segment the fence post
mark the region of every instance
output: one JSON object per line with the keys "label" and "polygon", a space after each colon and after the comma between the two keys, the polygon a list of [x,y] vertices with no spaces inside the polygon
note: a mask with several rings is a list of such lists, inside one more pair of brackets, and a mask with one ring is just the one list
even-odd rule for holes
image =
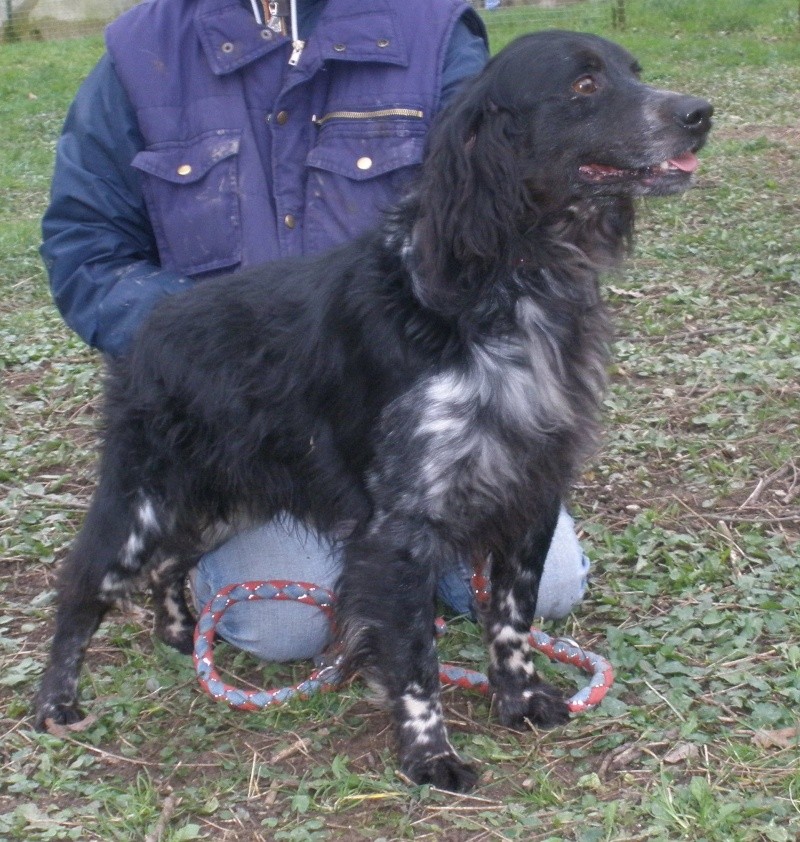
{"label": "fence post", "polygon": [[626,15],[625,0],[615,0],[615,3],[612,7],[612,28],[620,30],[625,30],[626,26]]}
{"label": "fence post", "polygon": [[13,14],[12,0],[6,0],[5,4],[6,8],[6,21],[3,30],[3,40],[9,42],[18,40],[14,25]]}

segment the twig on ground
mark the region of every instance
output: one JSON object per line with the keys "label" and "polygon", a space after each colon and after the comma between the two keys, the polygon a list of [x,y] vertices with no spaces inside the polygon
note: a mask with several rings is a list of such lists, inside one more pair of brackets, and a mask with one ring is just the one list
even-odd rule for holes
{"label": "twig on ground", "polygon": [[164,800],[160,814],[155,826],[152,831],[145,836],[144,842],[160,842],[168,824],[177,806],[178,800],[173,794],[169,794]]}
{"label": "twig on ground", "polygon": [[685,722],[686,720],[685,716],[678,711],[671,702],[650,683],[647,679],[643,679],[643,683],[657,696],[668,706],[681,722]]}
{"label": "twig on ground", "polygon": [[765,489],[789,472],[792,463],[787,461],[782,466],[765,477],[760,478],[755,488],[743,503],[739,506],[739,510],[751,507],[757,503]]}
{"label": "twig on ground", "polygon": [[276,764],[298,753],[302,753],[307,756],[308,754],[308,746],[306,741],[300,737],[296,737],[296,741],[291,745],[273,754],[269,759],[269,764]]}

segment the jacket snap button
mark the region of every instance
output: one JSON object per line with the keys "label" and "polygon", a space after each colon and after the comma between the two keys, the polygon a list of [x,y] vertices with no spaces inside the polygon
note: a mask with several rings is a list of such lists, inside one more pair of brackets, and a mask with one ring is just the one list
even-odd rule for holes
{"label": "jacket snap button", "polygon": [[289,116],[288,112],[284,110],[281,111],[276,114],[276,120],[279,125],[283,125],[287,123]]}
{"label": "jacket snap button", "polygon": [[231,53],[234,49],[233,43],[229,42],[224,42],[221,46],[221,50],[225,53]]}
{"label": "jacket snap button", "polygon": [[333,46],[333,50],[337,52],[344,52],[346,49],[346,45],[341,43],[338,43]]}
{"label": "jacket snap button", "polygon": [[367,170],[371,168],[373,164],[373,160],[369,157],[365,156],[358,159],[356,163],[357,168],[361,170]]}
{"label": "jacket snap button", "polygon": [[192,171],[191,165],[187,164],[182,164],[177,169],[177,174],[181,176],[188,176]]}
{"label": "jacket snap button", "polygon": [[296,221],[294,215],[290,214],[286,214],[284,218],[284,222],[287,228],[292,229],[296,226]]}
{"label": "jacket snap button", "polygon": [[385,48],[385,47],[389,46],[390,42],[387,38],[382,38],[377,41],[377,46],[381,48]]}

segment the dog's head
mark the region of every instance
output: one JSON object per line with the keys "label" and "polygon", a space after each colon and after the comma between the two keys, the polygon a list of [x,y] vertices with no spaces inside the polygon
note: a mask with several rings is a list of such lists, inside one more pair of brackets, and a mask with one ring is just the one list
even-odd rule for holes
{"label": "dog's head", "polygon": [[[637,61],[620,46],[594,35],[547,30],[519,38],[495,56],[440,115],[431,131],[428,154],[417,190],[419,206],[412,253],[419,300],[442,312],[456,313],[464,298],[479,296],[495,270],[525,262],[534,266],[548,244],[541,227],[579,232],[573,243],[594,265],[610,265],[618,259],[631,235],[634,197],[680,193],[690,185],[697,163],[696,152],[703,146],[711,126],[712,106],[704,99],[655,88],[641,82]],[[580,225],[563,225],[565,219],[582,221]]]}
{"label": "dog's head", "polygon": [[511,142],[509,152],[517,158],[522,177],[532,186],[547,192],[546,200],[602,195],[663,195],[681,192],[688,187],[698,163],[695,153],[704,145],[711,126],[712,106],[705,99],[650,87],[641,81],[638,61],[620,46],[594,35],[551,30],[521,37],[497,55],[486,69],[471,101],[463,104],[473,112],[473,125],[468,131],[477,151],[487,143],[497,143],[499,136]]}

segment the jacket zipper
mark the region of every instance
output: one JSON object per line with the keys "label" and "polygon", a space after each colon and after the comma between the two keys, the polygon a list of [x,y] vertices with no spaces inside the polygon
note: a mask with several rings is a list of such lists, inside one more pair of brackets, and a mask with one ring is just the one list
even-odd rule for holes
{"label": "jacket zipper", "polygon": [[366,111],[336,111],[330,112],[322,117],[318,118],[316,116],[312,117],[312,121],[316,126],[320,127],[330,120],[337,119],[351,120],[384,118],[389,117],[398,117],[415,118],[420,119],[424,117],[424,112],[418,109],[404,108],[391,108]]}

